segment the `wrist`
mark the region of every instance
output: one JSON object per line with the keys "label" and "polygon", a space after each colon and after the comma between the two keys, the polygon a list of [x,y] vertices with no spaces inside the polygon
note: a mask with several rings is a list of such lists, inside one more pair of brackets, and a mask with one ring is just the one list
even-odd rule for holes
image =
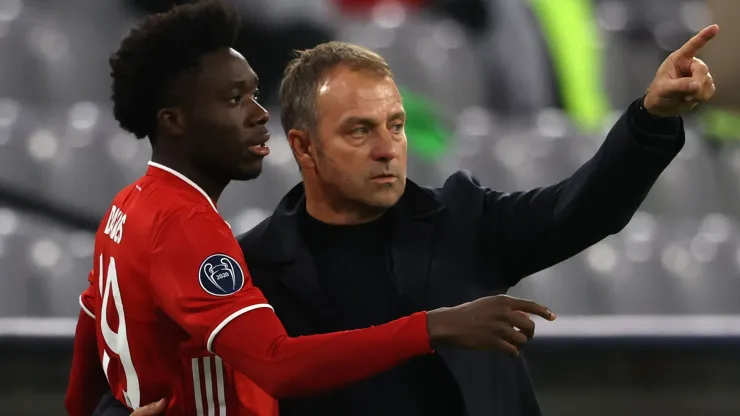
{"label": "wrist", "polygon": [[646,117],[655,120],[662,120],[676,118],[677,116],[670,114],[664,114],[659,111],[655,103],[655,99],[650,95],[650,90],[648,89],[640,99],[638,104],[640,112]]}
{"label": "wrist", "polygon": [[449,308],[439,308],[434,310],[427,312],[427,329],[430,345],[433,346],[446,343],[452,338],[454,326],[449,322],[448,315]]}
{"label": "wrist", "polygon": [[656,119],[660,117],[654,113],[654,110],[651,111],[652,108],[655,108],[653,106],[648,104],[647,101],[649,93],[648,89],[643,96],[639,99],[638,106],[639,111],[645,115]]}
{"label": "wrist", "polygon": [[[657,115],[650,111],[651,107],[647,104],[650,100],[648,92],[642,97],[634,102],[629,111],[631,113],[630,120],[631,125],[643,134],[638,134],[638,141],[645,142],[646,135],[651,136],[669,138],[676,138],[681,129],[681,117],[673,116],[668,115],[664,117]],[[661,138],[660,143],[665,142]]]}

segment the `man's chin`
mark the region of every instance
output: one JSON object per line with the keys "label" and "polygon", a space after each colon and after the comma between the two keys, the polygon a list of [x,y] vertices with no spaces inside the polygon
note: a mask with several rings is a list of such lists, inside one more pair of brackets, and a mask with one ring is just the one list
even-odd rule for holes
{"label": "man's chin", "polygon": [[373,196],[370,200],[366,201],[367,205],[380,210],[389,209],[396,205],[400,199],[402,195],[403,191],[399,192],[395,190],[388,190],[384,192],[381,192]]}
{"label": "man's chin", "polygon": [[260,160],[259,163],[251,163],[250,166],[243,166],[233,174],[231,179],[234,181],[247,181],[255,179],[259,177],[262,172],[262,163]]}

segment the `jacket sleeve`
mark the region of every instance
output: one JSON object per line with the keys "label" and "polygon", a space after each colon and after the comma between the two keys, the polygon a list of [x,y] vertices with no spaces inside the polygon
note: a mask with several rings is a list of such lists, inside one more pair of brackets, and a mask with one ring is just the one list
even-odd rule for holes
{"label": "jacket sleeve", "polygon": [[616,123],[595,155],[570,177],[554,185],[524,192],[504,193],[481,187],[474,179],[467,177],[464,181],[479,197],[475,199],[480,205],[484,248],[498,254],[499,266],[508,286],[514,286],[520,279],[571,257],[604,238],[623,229],[637,210],[660,175],[682,148],[685,140],[683,125],[681,118],[655,119],[640,108],[641,100],[634,102]]}

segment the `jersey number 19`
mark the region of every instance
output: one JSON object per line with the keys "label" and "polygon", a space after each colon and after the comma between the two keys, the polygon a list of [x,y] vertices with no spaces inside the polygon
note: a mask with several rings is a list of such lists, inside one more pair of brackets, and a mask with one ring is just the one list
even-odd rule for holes
{"label": "jersey number 19", "polygon": [[[120,290],[118,283],[115,259],[110,257],[107,273],[103,274],[103,255],[99,259],[99,287],[102,298],[101,315],[99,320],[104,340],[107,348],[104,352],[102,361],[103,369],[107,378],[110,359],[107,349],[117,355],[126,378],[126,388],[123,393],[128,406],[134,409],[140,408],[140,393],[139,380],[132,361],[127,335],[125,316]],[[118,316],[118,327],[115,333],[108,323],[108,305],[111,297]]]}

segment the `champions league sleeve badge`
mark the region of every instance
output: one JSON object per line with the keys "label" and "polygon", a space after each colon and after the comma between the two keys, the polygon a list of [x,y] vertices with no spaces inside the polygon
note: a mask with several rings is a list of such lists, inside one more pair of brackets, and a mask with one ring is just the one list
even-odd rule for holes
{"label": "champions league sleeve badge", "polygon": [[238,292],[244,285],[244,276],[243,271],[238,262],[231,257],[224,254],[214,254],[205,259],[202,263],[199,269],[199,282],[204,291],[215,296],[226,296]]}

